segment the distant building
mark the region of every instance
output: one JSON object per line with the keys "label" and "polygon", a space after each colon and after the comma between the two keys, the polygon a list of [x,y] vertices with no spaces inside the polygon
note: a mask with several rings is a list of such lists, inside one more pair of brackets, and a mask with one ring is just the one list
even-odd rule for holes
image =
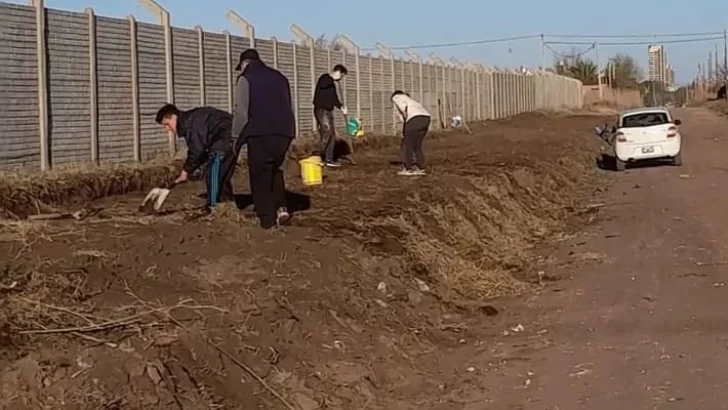
{"label": "distant building", "polygon": [[666,53],[663,45],[648,45],[648,80],[667,84],[667,72],[666,74],[667,62]]}

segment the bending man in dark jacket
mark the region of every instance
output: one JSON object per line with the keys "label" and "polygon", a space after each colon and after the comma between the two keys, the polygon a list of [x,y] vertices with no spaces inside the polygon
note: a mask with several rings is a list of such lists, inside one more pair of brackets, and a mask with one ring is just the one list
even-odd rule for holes
{"label": "bending man in dark jacket", "polygon": [[237,70],[242,71],[236,83],[235,102],[232,136],[238,139],[237,146],[248,143],[248,163],[251,192],[256,213],[263,228],[268,229],[278,225],[286,224],[291,218],[285,206],[285,185],[283,172],[281,168],[292,140],[295,136],[295,119],[292,106],[289,80],[280,72],[263,64],[256,49],[248,49],[241,54]]}
{"label": "bending man in dark jacket", "polygon": [[236,158],[230,138],[232,123],[232,116],[224,111],[211,107],[201,107],[186,111],[180,111],[175,105],[166,104],[156,113],[156,122],[164,126],[167,131],[171,131],[185,139],[188,150],[187,157],[182,170],[176,181],[178,183],[186,181],[191,173],[207,163],[208,167],[206,174],[207,196],[207,206],[211,208],[222,200],[232,200],[232,184],[231,179],[235,170]]}
{"label": "bending man in dark jacket", "polygon": [[345,116],[347,113],[347,109],[341,102],[337,94],[336,83],[346,76],[348,72],[342,64],[338,64],[333,67],[332,73],[323,73],[318,79],[314,93],[313,103],[314,107],[314,112],[320,137],[322,153],[326,166],[338,168],[339,164],[335,162],[334,155],[336,139],[333,111],[337,107]]}

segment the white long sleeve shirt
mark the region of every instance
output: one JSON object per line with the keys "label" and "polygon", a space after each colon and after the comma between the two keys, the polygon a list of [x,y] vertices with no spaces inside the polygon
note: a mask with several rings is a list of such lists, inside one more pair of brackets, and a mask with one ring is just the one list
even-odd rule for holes
{"label": "white long sleeve shirt", "polygon": [[401,115],[402,119],[405,123],[413,117],[422,116],[431,117],[431,115],[424,107],[421,103],[404,94],[398,94],[393,97],[392,100],[395,106]]}

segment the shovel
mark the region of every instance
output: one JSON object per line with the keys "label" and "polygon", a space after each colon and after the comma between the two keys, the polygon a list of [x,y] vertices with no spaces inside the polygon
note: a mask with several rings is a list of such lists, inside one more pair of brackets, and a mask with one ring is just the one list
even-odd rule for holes
{"label": "shovel", "polygon": [[148,203],[153,203],[153,209],[158,212],[173,188],[179,184],[173,181],[167,188],[155,188],[151,189],[140,205],[140,210],[143,210]]}

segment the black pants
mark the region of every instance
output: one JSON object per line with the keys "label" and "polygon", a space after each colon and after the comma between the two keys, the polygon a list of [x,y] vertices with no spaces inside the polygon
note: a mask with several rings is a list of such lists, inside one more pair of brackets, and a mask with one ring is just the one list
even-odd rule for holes
{"label": "black pants", "polygon": [[267,229],[276,225],[277,213],[279,208],[285,206],[285,185],[283,172],[281,168],[292,140],[290,137],[278,136],[257,136],[247,139],[248,149],[247,151],[250,185],[254,207],[262,228]]}
{"label": "black pants", "polygon": [[334,162],[335,142],[336,142],[335,125],[333,111],[322,109],[315,109],[314,112],[317,124],[317,128],[320,136],[321,150],[322,159],[327,162]]}
{"label": "black pants", "polygon": [[422,149],[423,141],[428,131],[430,123],[430,117],[426,116],[416,116],[411,118],[404,124],[403,131],[404,155],[404,165],[406,169],[412,169],[415,160],[418,168],[424,170],[425,166],[425,159]]}

